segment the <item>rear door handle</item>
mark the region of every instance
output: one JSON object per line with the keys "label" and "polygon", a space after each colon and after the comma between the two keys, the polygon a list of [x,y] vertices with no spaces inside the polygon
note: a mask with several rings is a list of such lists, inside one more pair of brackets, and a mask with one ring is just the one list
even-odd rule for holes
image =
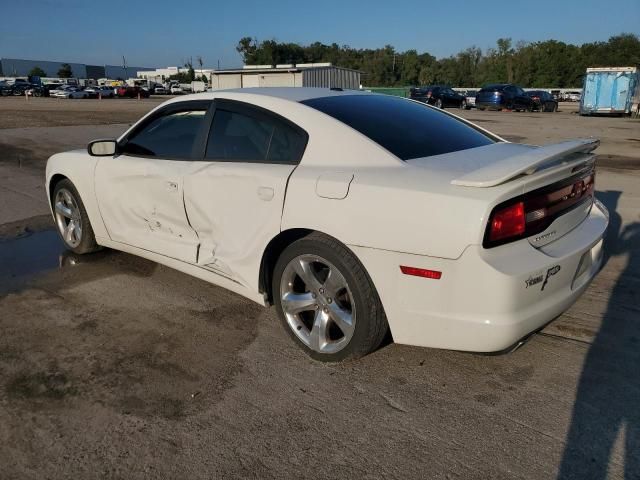
{"label": "rear door handle", "polygon": [[270,187],[259,186],[257,190],[258,197],[262,200],[266,201],[270,201],[273,199],[274,195],[274,189]]}

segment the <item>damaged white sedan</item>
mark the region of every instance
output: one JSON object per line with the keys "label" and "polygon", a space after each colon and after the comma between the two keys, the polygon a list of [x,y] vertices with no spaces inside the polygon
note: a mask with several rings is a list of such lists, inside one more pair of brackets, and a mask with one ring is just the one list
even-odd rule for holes
{"label": "damaged white sedan", "polygon": [[361,356],[377,348],[389,330],[395,342],[420,346],[483,352],[506,350],[566,310],[583,292],[602,264],[602,239],[608,223],[608,212],[595,198],[595,140],[578,140],[540,147],[510,143],[454,115],[411,100],[361,92],[303,88],[257,88],[206,93],[173,99],[154,109],[118,139],[93,141],[86,150],[52,155],[47,164],[46,185],[57,227],[68,249],[84,254],[104,246],[144,257],[221,286],[264,305],[274,304],[286,330],[300,347],[316,359],[332,361]]}

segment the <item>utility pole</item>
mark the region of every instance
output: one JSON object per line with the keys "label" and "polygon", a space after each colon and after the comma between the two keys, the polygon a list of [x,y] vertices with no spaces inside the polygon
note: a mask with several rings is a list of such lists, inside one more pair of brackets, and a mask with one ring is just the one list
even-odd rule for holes
{"label": "utility pole", "polygon": [[126,82],[127,73],[126,60],[124,55],[122,56],[123,64],[123,71],[124,73],[123,78]]}

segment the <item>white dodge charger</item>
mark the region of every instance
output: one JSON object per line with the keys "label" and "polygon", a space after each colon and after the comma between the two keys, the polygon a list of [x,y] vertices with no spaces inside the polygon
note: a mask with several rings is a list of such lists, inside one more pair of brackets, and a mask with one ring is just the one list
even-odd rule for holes
{"label": "white dodge charger", "polygon": [[507,350],[566,310],[583,292],[602,264],[602,239],[608,223],[608,212],[595,198],[595,140],[575,140],[542,147],[511,143],[465,120],[422,103],[395,97],[335,89],[287,88],[216,91],[171,100],[152,110],[118,139],[91,141],[87,150],[54,154],[47,163],[46,186],[57,227],[68,249],[84,254],[104,246],[145,257],[228,289],[264,305],[275,304],[284,326],[296,343],[315,359],[332,361],[361,356],[377,348],[389,330],[395,342],[420,346],[483,352]]}

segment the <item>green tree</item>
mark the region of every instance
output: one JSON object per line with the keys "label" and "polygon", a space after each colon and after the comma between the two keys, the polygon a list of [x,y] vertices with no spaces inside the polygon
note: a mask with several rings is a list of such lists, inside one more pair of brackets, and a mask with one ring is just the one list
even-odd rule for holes
{"label": "green tree", "polygon": [[63,63],[57,73],[58,77],[63,78],[70,78],[74,75],[73,74],[71,66],[67,63]]}
{"label": "green tree", "polygon": [[43,69],[38,66],[36,66],[30,70],[29,75],[29,76],[46,77],[46,73]]}
{"label": "green tree", "polygon": [[580,46],[568,44],[553,39],[534,43],[518,42],[514,44],[511,38],[498,38],[495,47],[482,51],[477,47],[473,46],[447,58],[437,59],[426,52],[420,53],[413,49],[401,52],[390,45],[374,49],[357,49],[346,45],[315,43],[308,45],[280,42],[274,39],[261,41],[251,37],[242,37],[236,48],[246,65],[272,65],[290,63],[330,62],[337,66],[356,69],[363,72],[363,84],[369,86],[405,86],[441,83],[457,86],[479,86],[486,83],[511,82],[527,87],[576,87],[581,85],[586,68],[590,66],[626,66],[640,63],[640,39],[636,34],[623,33],[603,42],[586,43]]}

